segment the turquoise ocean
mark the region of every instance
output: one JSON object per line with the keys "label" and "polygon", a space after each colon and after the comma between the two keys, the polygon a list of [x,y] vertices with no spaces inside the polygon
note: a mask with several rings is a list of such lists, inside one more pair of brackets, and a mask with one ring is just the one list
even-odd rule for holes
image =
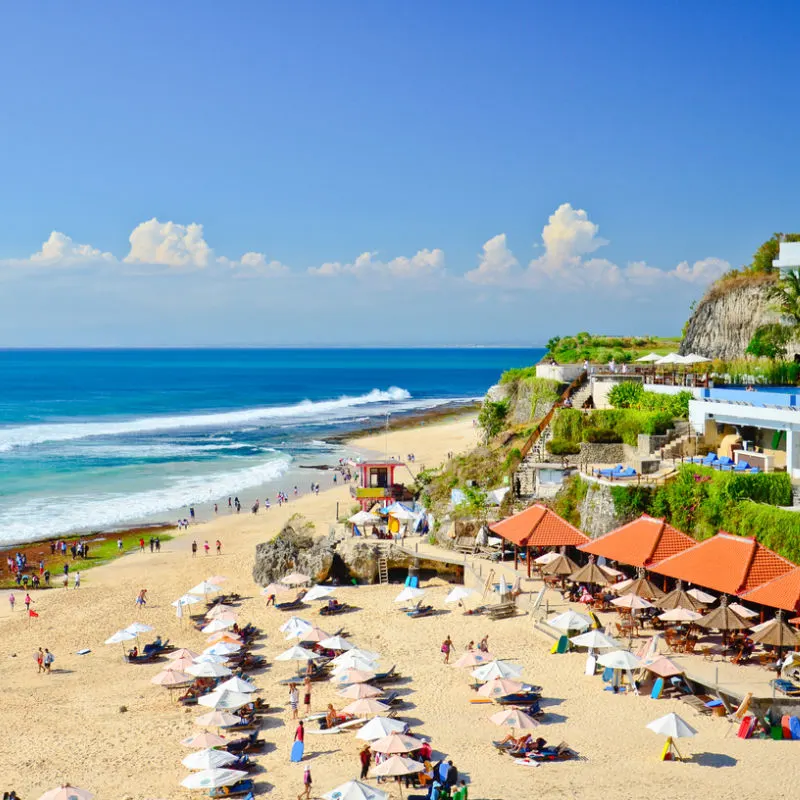
{"label": "turquoise ocean", "polygon": [[142,522],[171,521],[187,516],[189,504],[208,510],[214,502],[226,505],[228,495],[238,495],[246,509],[255,498],[264,499],[298,484],[305,491],[321,473],[298,469],[304,465],[332,464],[349,452],[344,446],[327,441],[330,436],[382,423],[384,419],[479,399],[506,368],[532,365],[544,355],[541,349],[459,348],[453,349],[42,350],[0,351],[0,545],[81,532],[105,530]]}

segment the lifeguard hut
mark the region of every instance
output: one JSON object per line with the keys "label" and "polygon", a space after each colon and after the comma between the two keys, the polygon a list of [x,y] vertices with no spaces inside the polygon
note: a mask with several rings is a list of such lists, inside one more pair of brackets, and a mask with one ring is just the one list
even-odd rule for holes
{"label": "lifeguard hut", "polygon": [[389,505],[394,502],[411,498],[411,494],[403,484],[396,481],[395,473],[398,467],[406,467],[405,462],[394,460],[358,462],[355,466],[359,473],[360,484],[358,488],[353,487],[355,499],[360,503],[362,510],[368,510],[378,503],[382,506]]}

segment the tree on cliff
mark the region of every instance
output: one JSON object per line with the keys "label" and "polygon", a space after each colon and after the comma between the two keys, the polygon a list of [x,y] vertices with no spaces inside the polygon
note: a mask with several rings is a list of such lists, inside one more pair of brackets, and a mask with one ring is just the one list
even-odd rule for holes
{"label": "tree on cliff", "polygon": [[800,332],[800,270],[790,270],[783,275],[780,281],[769,289],[769,298],[774,302],[774,310],[781,315],[787,326],[794,332]]}
{"label": "tree on cliff", "polygon": [[800,242],[800,234],[794,233],[789,234],[775,233],[772,237],[762,244],[755,253],[749,269],[753,272],[771,273],[775,271],[773,261],[778,258],[780,242]]}

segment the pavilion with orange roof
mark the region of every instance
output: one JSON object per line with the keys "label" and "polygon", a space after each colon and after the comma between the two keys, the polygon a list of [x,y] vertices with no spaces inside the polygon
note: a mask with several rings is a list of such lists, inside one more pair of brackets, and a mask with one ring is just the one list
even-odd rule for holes
{"label": "pavilion with orange roof", "polygon": [[736,536],[722,532],[685,550],[650,566],[650,571],[726,594],[740,596],[793,570],[795,565],[759,543],[755,538]]}
{"label": "pavilion with orange roof", "polygon": [[589,537],[545,506],[540,504],[534,504],[523,511],[499,522],[489,525],[491,531],[514,545],[514,567],[517,567],[518,547],[527,547],[527,557],[526,555],[528,578],[531,574],[531,549],[535,547],[545,547],[580,546],[589,542]]}
{"label": "pavilion with orange roof", "polygon": [[747,592],[743,596],[744,600],[778,609],[794,612],[800,612],[800,567],[796,567],[790,571]]}
{"label": "pavilion with orange roof", "polygon": [[666,523],[665,520],[643,515],[637,519],[622,526],[579,547],[581,551],[621,563],[647,569],[653,564],[694,547],[698,543],[693,538]]}

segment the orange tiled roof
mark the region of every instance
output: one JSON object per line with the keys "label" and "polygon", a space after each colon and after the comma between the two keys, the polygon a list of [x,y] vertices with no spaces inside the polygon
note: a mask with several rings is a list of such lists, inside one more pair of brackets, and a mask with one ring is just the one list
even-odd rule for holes
{"label": "orange tiled roof", "polygon": [[756,603],[793,612],[800,611],[800,566],[780,576],[749,591],[743,595],[743,599]]}
{"label": "orange tiled roof", "polygon": [[695,540],[663,521],[643,514],[640,518],[618,528],[580,547],[582,551],[626,564],[638,567],[645,567],[686,550],[697,544]]}
{"label": "orange tiled roof", "polygon": [[652,571],[717,591],[730,594],[743,594],[792,570],[793,564],[760,544],[753,538],[735,536],[721,531],[711,538],[651,566]]}
{"label": "orange tiled roof", "polygon": [[490,530],[508,541],[521,546],[535,546],[539,547],[581,545],[589,541],[588,537],[548,508],[540,504],[536,504],[511,517],[491,525]]}

